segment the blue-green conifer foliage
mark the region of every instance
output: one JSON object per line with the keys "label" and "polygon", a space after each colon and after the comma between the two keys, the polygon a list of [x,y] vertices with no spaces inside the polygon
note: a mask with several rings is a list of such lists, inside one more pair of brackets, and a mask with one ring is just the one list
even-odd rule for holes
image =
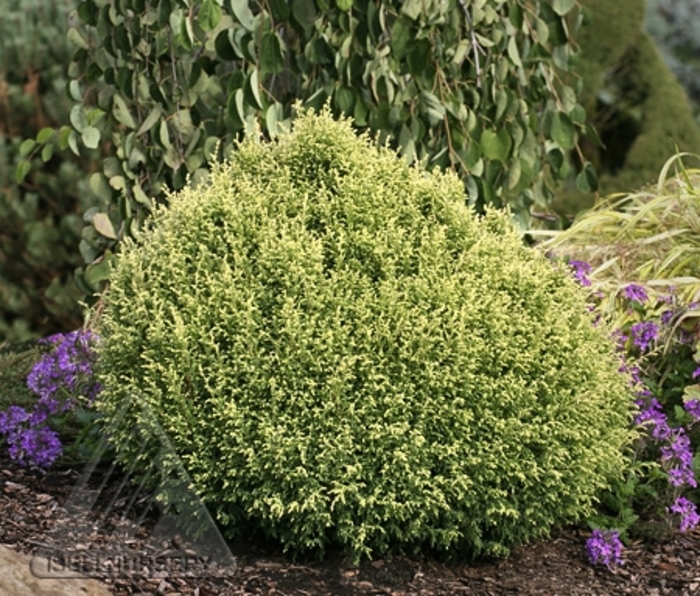
{"label": "blue-green conifer foliage", "polygon": [[296,554],[340,545],[356,558],[424,548],[467,555],[506,554],[511,547],[589,514],[600,489],[625,468],[632,398],[605,329],[593,326],[582,290],[563,272],[521,242],[505,214],[493,211],[480,219],[464,203],[462,185],[455,175],[412,167],[324,112],[301,114],[291,131],[268,143],[252,137],[240,144],[225,163],[214,166],[208,185],[187,186],[156,212],[145,232],[123,244],[97,319],[103,392],[98,404],[107,422],[118,422],[113,438],[122,459],[137,466],[149,458],[129,446],[128,434],[138,422],[138,407],[125,416],[119,407],[132,398],[151,413],[169,439],[205,502],[229,536],[266,535]]}

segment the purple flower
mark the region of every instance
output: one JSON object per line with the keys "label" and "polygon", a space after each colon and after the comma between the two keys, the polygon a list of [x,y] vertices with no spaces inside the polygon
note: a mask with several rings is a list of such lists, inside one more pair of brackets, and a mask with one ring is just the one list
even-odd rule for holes
{"label": "purple flower", "polygon": [[697,487],[697,483],[693,469],[693,456],[691,443],[690,439],[682,428],[677,428],[668,437],[669,443],[660,449],[662,462],[668,462],[675,466],[669,469],[669,483],[674,486],[678,487],[686,484],[692,487]]}
{"label": "purple flower", "polygon": [[42,397],[35,403],[33,412],[28,419],[29,426],[37,426],[45,422],[49,417],[57,412],[59,408],[59,403],[57,399]]}
{"label": "purple flower", "polygon": [[680,528],[681,532],[685,532],[694,528],[700,523],[700,515],[698,515],[695,504],[683,497],[680,497],[675,500],[675,503],[668,508],[668,512],[680,515],[681,519]]}
{"label": "purple flower", "polygon": [[628,300],[635,301],[641,303],[646,302],[648,298],[645,288],[637,284],[628,284],[623,290],[624,295]]}
{"label": "purple flower", "polygon": [[646,352],[657,338],[659,333],[659,329],[656,323],[649,320],[633,324],[630,330],[633,343],[641,352]]}
{"label": "purple flower", "polygon": [[18,406],[10,406],[7,411],[0,412],[0,433],[6,436],[10,456],[22,465],[51,466],[62,453],[62,447],[58,434],[47,426],[50,417],[60,411],[65,412],[75,406],[77,396],[81,396],[92,403],[102,386],[92,378],[92,367],[95,356],[91,348],[98,337],[89,331],[81,330],[66,334],[57,334],[39,341],[52,347],[51,351],[43,356],[32,369],[27,379],[27,386],[39,396],[31,413]]}
{"label": "purple flower", "polygon": [[591,270],[591,266],[586,262],[578,260],[571,260],[567,263],[573,270],[573,274],[575,279],[583,286],[590,286],[591,284],[590,280],[588,279],[587,275]]}
{"label": "purple flower", "polygon": [[661,313],[660,320],[662,324],[667,325],[669,324],[672,319],[674,315],[674,311],[670,309]]}
{"label": "purple flower", "polygon": [[592,565],[603,564],[610,568],[615,565],[623,565],[622,553],[623,547],[617,531],[595,529],[592,533],[591,537],[587,540],[586,545],[589,558]]}
{"label": "purple flower", "polygon": [[54,431],[46,426],[37,428],[32,428],[26,429],[17,435],[12,442],[10,449],[11,456],[22,465],[29,463],[41,467],[50,467],[62,453],[62,446],[58,434]]}
{"label": "purple flower", "polygon": [[686,485],[696,488],[697,484],[694,473],[692,470],[685,467],[675,467],[668,470],[668,478],[669,484],[675,487],[680,487]]}
{"label": "purple flower", "polygon": [[700,400],[696,399],[693,399],[688,401],[684,404],[684,408],[688,414],[696,420],[700,420]]}
{"label": "purple flower", "polygon": [[662,407],[658,400],[652,398],[647,404],[642,399],[635,402],[640,408],[644,408],[640,412],[635,418],[635,424],[648,427],[652,438],[658,441],[665,440],[671,436],[671,430],[666,416],[662,410]]}
{"label": "purple flower", "polygon": [[0,413],[0,433],[10,435],[16,431],[17,427],[25,422],[29,419],[30,415],[24,408],[13,405],[8,408],[8,410]]}
{"label": "purple flower", "polygon": [[700,366],[698,366],[694,372],[692,374],[692,378],[695,379],[699,377],[700,377]]}
{"label": "purple flower", "polygon": [[42,344],[53,344],[53,350],[42,358],[32,369],[27,379],[27,385],[35,393],[43,398],[52,398],[60,388],[65,388],[71,393],[81,393],[87,396],[95,394],[95,383],[92,379],[92,367],[94,356],[90,346],[97,340],[97,336],[88,330],[79,330],[66,334],[57,334],[41,340]]}

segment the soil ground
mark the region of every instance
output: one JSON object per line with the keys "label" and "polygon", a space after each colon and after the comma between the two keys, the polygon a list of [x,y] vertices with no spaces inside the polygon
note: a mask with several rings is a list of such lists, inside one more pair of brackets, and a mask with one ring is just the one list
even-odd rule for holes
{"label": "soil ground", "polygon": [[[491,596],[519,595],[558,596],[609,596],[625,594],[643,596],[700,596],[700,532],[677,533],[661,542],[636,542],[625,550],[625,564],[617,569],[593,568],[588,563],[585,551],[586,530],[578,528],[567,528],[556,532],[547,540],[519,547],[508,558],[475,563],[448,563],[427,557],[400,557],[368,561],[356,566],[339,554],[330,554],[322,561],[293,562],[272,547],[253,540],[228,544],[236,562],[235,571],[227,577],[202,577],[170,576],[143,568],[141,574],[102,576],[100,581],[115,595],[223,596],[232,595],[391,595],[468,595]],[[56,532],[65,503],[79,476],[78,470],[67,468],[43,472],[21,468],[2,454],[0,458],[0,543],[31,555],[41,549]],[[120,479],[114,476],[102,489],[103,499],[93,507],[92,516],[102,508],[110,515],[119,515],[119,501],[111,502],[109,496],[116,493]],[[105,539],[96,534],[91,538],[82,538],[78,547],[88,552],[105,547]],[[133,552],[150,548],[137,542],[129,545]],[[70,536],[69,530],[58,532]]]}

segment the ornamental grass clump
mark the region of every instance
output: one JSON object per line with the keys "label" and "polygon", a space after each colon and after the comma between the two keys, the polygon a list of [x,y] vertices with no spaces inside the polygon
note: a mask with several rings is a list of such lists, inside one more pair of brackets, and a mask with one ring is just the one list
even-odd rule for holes
{"label": "ornamental grass clump", "polygon": [[214,167],[208,186],[189,187],[170,197],[169,207],[158,209],[149,227],[122,247],[97,319],[101,392],[95,404],[113,429],[112,438],[122,462],[145,467],[153,457],[130,439],[134,427],[164,431],[199,493],[229,536],[268,536],[295,554],[339,545],[356,558],[428,547],[461,555],[506,554],[511,546],[546,535],[552,527],[580,519],[591,513],[597,494],[626,467],[633,399],[607,331],[593,325],[583,291],[569,275],[523,244],[505,214],[493,211],[481,219],[465,206],[463,186],[455,176],[411,167],[326,113],[302,113],[291,132],[268,144],[252,137],[241,144],[226,163]]}

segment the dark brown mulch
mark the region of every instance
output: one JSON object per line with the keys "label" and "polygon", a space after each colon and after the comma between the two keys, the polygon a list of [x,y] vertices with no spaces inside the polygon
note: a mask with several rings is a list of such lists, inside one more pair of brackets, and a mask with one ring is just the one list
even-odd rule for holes
{"label": "dark brown mulch", "polygon": [[[677,534],[662,543],[635,543],[625,551],[625,565],[613,571],[591,567],[586,560],[584,530],[568,529],[556,533],[551,539],[517,548],[508,559],[487,561],[476,564],[447,564],[428,558],[399,557],[369,561],[356,566],[340,555],[330,555],[322,562],[294,562],[257,542],[229,544],[237,569],[227,577],[188,577],[178,574],[174,577],[145,570],[139,576],[103,578],[103,582],[118,596],[138,594],[210,596],[249,594],[300,595],[453,595],[458,594],[488,596],[522,595],[567,596],[644,595],[691,596],[700,593],[700,532]],[[19,468],[2,453],[0,457],[0,543],[24,552],[37,553],[56,535],[72,537],[69,529],[59,531],[64,504],[79,477],[78,470],[64,469],[45,473]],[[114,477],[102,490],[102,499],[91,509],[90,516],[108,508],[110,515],[117,515],[121,503],[111,503],[109,496],[116,493],[119,477]],[[81,537],[75,547],[87,552],[105,547],[105,537],[97,534]],[[145,551],[153,547],[137,540],[119,547]]]}

